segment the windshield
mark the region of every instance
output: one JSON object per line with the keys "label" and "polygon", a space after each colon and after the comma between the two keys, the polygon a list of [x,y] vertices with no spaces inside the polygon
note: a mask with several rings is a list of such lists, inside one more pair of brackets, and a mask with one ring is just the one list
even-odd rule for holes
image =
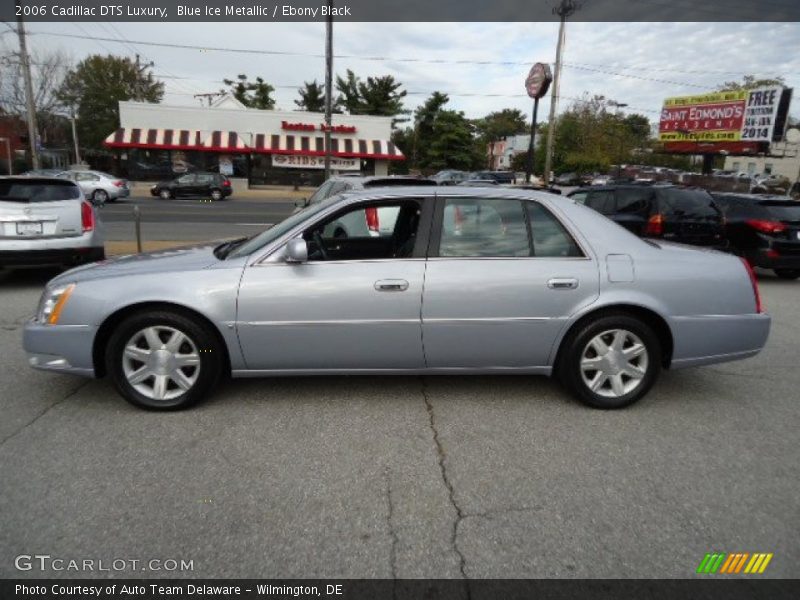
{"label": "windshield", "polygon": [[303,210],[290,216],[285,220],[251,238],[244,243],[237,247],[228,254],[226,258],[231,258],[248,255],[256,251],[270,243],[314,215],[326,209],[332,204],[338,201],[339,196],[334,196],[325,200],[309,206]]}
{"label": "windshield", "polygon": [[81,192],[73,182],[50,179],[37,180],[32,178],[27,180],[0,180],[0,200],[26,203],[56,201],[60,200],[77,199],[81,197]]}

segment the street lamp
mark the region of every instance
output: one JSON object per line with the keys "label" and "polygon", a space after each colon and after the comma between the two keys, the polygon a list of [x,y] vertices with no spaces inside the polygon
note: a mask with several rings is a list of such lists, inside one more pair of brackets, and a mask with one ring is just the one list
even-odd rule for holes
{"label": "street lamp", "polygon": [[[617,173],[616,178],[619,179],[621,174],[621,164],[623,156],[624,130],[619,133],[618,139],[619,144],[618,149],[618,160]],[[621,115],[621,109],[628,106],[628,103],[623,103],[617,102],[612,100],[608,102],[608,106],[617,108],[616,115],[619,116]]]}
{"label": "street lamp", "polygon": [[0,142],[5,142],[6,146],[8,165],[8,174],[11,175],[13,174],[12,165],[12,161],[10,141],[9,137],[0,137]]}

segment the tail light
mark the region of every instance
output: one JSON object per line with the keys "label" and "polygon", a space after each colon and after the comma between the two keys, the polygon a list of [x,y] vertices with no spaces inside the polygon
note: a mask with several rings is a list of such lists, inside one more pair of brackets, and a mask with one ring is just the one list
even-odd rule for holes
{"label": "tail light", "polygon": [[774,234],[783,232],[786,230],[786,226],[782,222],[753,219],[750,219],[745,222],[751,227],[762,233]]}
{"label": "tail light", "polygon": [[761,298],[756,277],[754,272],[749,262],[745,259],[740,257],[741,260],[749,276],[755,298],[756,310],[757,313],[761,313],[765,312]]}
{"label": "tail light", "polygon": [[231,186],[231,182],[227,179],[225,179],[222,181],[222,185],[225,187],[229,187]]}
{"label": "tail light", "polygon": [[114,182],[113,180],[113,185],[117,187],[124,187],[125,184],[124,181],[120,180],[115,180]]}
{"label": "tail light", "polygon": [[81,202],[81,214],[82,228],[83,232],[93,231],[95,227],[95,214],[91,204],[85,201]]}
{"label": "tail light", "polygon": [[644,235],[647,236],[655,236],[655,237],[663,235],[663,229],[664,219],[663,215],[659,213],[651,216],[648,220],[644,230]]}
{"label": "tail light", "polygon": [[365,209],[365,218],[367,227],[370,231],[379,232],[379,224],[378,209],[375,207],[369,207]]}

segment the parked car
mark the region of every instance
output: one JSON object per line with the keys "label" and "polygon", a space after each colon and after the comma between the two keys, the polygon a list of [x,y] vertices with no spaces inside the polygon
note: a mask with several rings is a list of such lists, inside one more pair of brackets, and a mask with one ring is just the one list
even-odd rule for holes
{"label": "parked car", "polygon": [[751,265],[774,270],[778,277],[786,279],[797,279],[800,275],[800,203],[783,196],[755,195],[727,193],[713,193],[714,202],[722,211],[726,219],[726,236],[732,251],[746,259]]}
{"label": "parked car", "polygon": [[584,184],[584,178],[578,174],[573,172],[569,172],[557,176],[554,181],[555,184],[561,186],[579,186]]}
{"label": "parked car", "polygon": [[792,185],[790,180],[786,177],[782,175],[772,174],[763,174],[756,177],[751,188],[752,193],[761,194],[776,194],[780,195],[787,194]]}
{"label": "parked car", "polygon": [[502,185],[510,185],[516,183],[516,177],[514,172],[510,171],[494,171],[486,170],[484,171],[478,171],[469,175],[468,179],[473,180],[491,180]]}
{"label": "parked car", "polygon": [[458,186],[463,187],[494,187],[500,185],[496,180],[490,179],[468,179],[457,184]]}
{"label": "parked car", "polygon": [[232,193],[232,186],[230,180],[224,175],[213,173],[199,172],[195,173],[187,173],[173,180],[160,182],[152,186],[150,190],[151,195],[166,200],[181,197],[200,197],[209,198],[216,201],[227,199]]}
{"label": "parked car", "polygon": [[87,170],[85,171],[63,171],[57,176],[76,182],[83,192],[85,197],[97,206],[101,206],[108,202],[113,202],[121,198],[130,197],[130,190],[127,180],[99,171]]}
{"label": "parked car", "polygon": [[605,215],[640,237],[655,238],[694,245],[721,248],[725,247],[724,220],[721,211],[715,206],[713,197],[706,191],[694,188],[686,188],[669,184],[655,185],[633,183],[583,188],[568,194],[571,198]]}
{"label": "parked car", "polygon": [[18,176],[0,178],[0,268],[9,267],[51,265],[64,265],[68,266],[105,259],[104,240],[100,224],[94,207],[84,199],[83,193],[76,183],[65,179],[48,177]]}
{"label": "parked car", "polygon": [[470,174],[466,172],[457,170],[443,170],[430,177],[431,180],[436,182],[439,185],[456,185],[468,179]]}
{"label": "parked car", "polygon": [[[580,401],[597,408],[621,408],[645,396],[664,367],[674,369],[740,359],[757,354],[764,346],[770,328],[749,264],[732,255],[664,242],[645,242],[588,208],[549,194],[497,188],[421,187],[375,188],[337,195],[313,205],[254,237],[223,243],[122,257],[64,273],[47,284],[35,316],[24,327],[23,343],[32,367],[93,377],[109,376],[121,395],[137,406],[166,410],[186,407],[206,396],[221,377],[329,374],[433,374],[506,373],[555,375]],[[342,239],[327,236],[331,223],[372,208],[393,208],[398,214],[389,236]]]}
{"label": "parked car", "polygon": [[[332,177],[320,186],[310,198],[299,209],[317,204],[337,194],[380,187],[407,186],[419,186],[428,187],[438,185],[431,179],[409,176],[360,176],[345,175]],[[393,231],[398,212],[393,208],[385,207],[374,207],[359,213],[354,212],[333,221],[329,224],[325,234],[331,237],[340,238],[389,235]]]}

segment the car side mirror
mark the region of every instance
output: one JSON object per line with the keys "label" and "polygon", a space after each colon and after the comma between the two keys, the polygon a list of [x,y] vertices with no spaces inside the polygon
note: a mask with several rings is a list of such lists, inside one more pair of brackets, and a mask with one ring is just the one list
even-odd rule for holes
{"label": "car side mirror", "polygon": [[306,241],[301,238],[294,238],[287,243],[285,253],[285,261],[288,263],[303,263],[308,261],[308,249]]}

